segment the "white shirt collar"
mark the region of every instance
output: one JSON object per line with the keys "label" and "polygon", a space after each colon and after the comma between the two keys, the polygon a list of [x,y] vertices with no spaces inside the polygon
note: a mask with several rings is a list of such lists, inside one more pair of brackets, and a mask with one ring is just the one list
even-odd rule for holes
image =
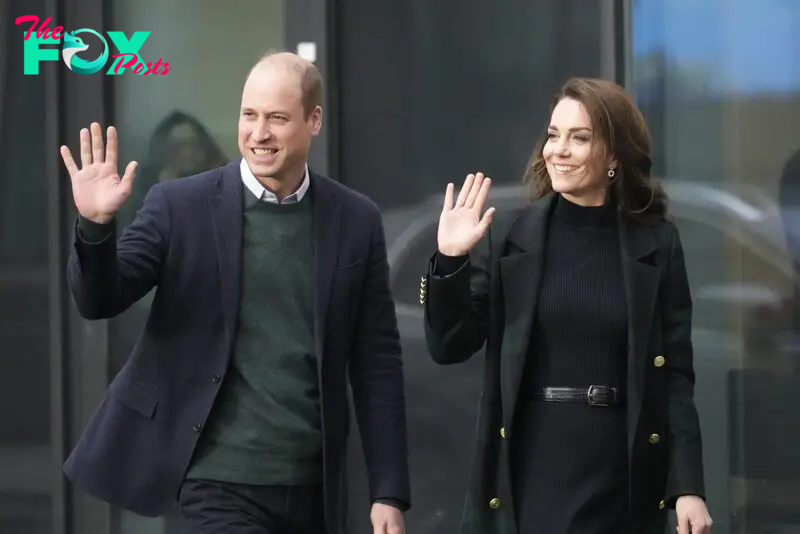
{"label": "white shirt collar", "polygon": [[243,183],[251,193],[255,195],[258,199],[263,201],[277,204],[281,204],[299,202],[304,196],[309,189],[310,181],[310,175],[307,164],[305,167],[304,177],[297,191],[280,201],[274,193],[266,189],[258,180],[254,175],[247,164],[245,157],[240,160],[240,171]]}

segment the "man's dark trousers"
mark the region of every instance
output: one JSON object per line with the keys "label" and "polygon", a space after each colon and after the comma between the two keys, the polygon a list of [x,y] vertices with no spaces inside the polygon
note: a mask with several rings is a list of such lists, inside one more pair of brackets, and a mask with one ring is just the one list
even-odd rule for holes
{"label": "man's dark trousers", "polygon": [[180,491],[179,506],[184,534],[220,534],[224,533],[243,534],[325,534],[322,507],[322,486],[254,486],[199,480],[187,480]]}

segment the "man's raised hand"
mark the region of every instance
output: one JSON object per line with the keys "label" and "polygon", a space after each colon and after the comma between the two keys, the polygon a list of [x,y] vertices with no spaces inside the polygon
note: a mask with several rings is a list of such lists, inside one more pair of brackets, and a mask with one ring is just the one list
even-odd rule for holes
{"label": "man's raised hand", "polygon": [[79,214],[87,219],[100,224],[108,223],[131,194],[137,164],[134,160],[128,164],[122,177],[118,175],[117,164],[118,143],[116,129],[111,125],[107,130],[107,144],[105,148],[99,123],[92,123],[89,129],[81,129],[80,136],[81,169],[77,166],[67,146],[60,146],[60,152],[70,177],[74,201]]}

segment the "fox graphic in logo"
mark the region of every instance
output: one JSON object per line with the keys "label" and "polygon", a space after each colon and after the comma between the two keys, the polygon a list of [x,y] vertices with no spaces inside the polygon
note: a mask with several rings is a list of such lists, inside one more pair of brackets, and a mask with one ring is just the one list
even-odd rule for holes
{"label": "fox graphic in logo", "polygon": [[[97,32],[91,29],[80,29],[70,33],[65,33],[62,49],[62,57],[64,62],[69,69],[77,73],[86,75],[96,73],[105,66],[109,56],[108,45],[103,36]],[[87,32],[97,36],[103,42],[104,50],[100,57],[92,61],[86,61],[77,56],[77,53],[88,49],[89,45],[85,44],[82,39],[76,36],[77,34]]]}

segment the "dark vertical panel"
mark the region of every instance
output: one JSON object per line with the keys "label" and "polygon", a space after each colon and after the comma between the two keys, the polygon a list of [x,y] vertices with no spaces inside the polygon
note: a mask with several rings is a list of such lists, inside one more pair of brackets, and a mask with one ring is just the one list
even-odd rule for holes
{"label": "dark vertical panel", "polygon": [[[52,534],[66,534],[72,531],[71,489],[62,473],[61,468],[69,450],[70,393],[69,324],[69,298],[66,285],[65,272],[67,234],[63,220],[69,183],[66,171],[60,163],[59,150],[63,123],[61,115],[64,66],[59,62],[55,65],[48,65],[43,74],[46,78],[46,88],[44,146],[48,148],[45,159],[45,174],[47,178],[48,261],[50,376],[50,422],[53,479],[52,496]],[[62,0],[45,0],[45,14],[52,14],[56,21],[63,20]]]}
{"label": "dark vertical panel", "polygon": [[9,16],[10,12],[8,6],[8,0],[3,0],[0,4],[0,22],[5,21],[7,22],[0,24],[0,52],[0,144],[2,144],[3,138],[3,129],[2,127],[4,115],[4,104],[7,90],[8,72],[7,73],[8,61],[8,47],[5,43],[9,43],[9,31],[10,21]]}
{"label": "dark vertical panel", "polygon": [[337,2],[341,22],[337,48],[340,76],[341,171],[343,179],[367,194],[386,208],[417,202],[450,180],[459,180],[468,172],[480,167],[501,182],[518,182],[535,140],[541,133],[551,96],[569,75],[602,76],[599,54],[601,2],[539,0],[535,2],[497,2],[488,11],[481,2],[462,3],[454,10],[449,4],[415,1],[380,4],[359,0]]}
{"label": "dark vertical panel", "polygon": [[[70,327],[70,409],[70,448],[80,435],[99,402],[107,387],[108,362],[108,321],[84,321],[70,303],[69,307]],[[96,120],[106,127],[108,116],[107,109],[108,77],[101,73],[83,76],[64,69],[63,101],[70,104],[64,107],[61,143],[70,146],[74,155],[79,148],[79,130]],[[78,533],[90,532],[103,533],[109,532],[110,519],[109,506],[79,491],[75,491],[72,496],[73,517],[71,532]],[[69,30],[89,28],[105,34],[106,28],[104,12],[106,4],[101,0],[63,0],[63,26]],[[62,222],[66,228],[65,247],[71,246],[72,232],[76,213],[70,190],[63,197],[64,207]]]}
{"label": "dark vertical panel", "polygon": [[330,31],[333,18],[328,12],[334,8],[325,0],[291,0],[284,3],[285,44],[287,50],[295,52],[300,42],[313,42],[316,46],[316,58],[315,63],[325,80],[325,99],[323,121],[323,126],[320,133],[313,143],[309,161],[310,166],[319,172],[339,178],[334,159],[336,135],[336,82],[332,55],[329,51]]}
{"label": "dark vertical panel", "polygon": [[45,1],[6,1],[0,4],[0,45],[3,49],[0,68],[0,213],[0,341],[3,355],[0,372],[0,402],[6,408],[0,435],[1,449],[0,532],[60,533],[62,488],[58,484],[53,459],[59,436],[59,429],[51,409],[54,398],[51,389],[53,365],[59,356],[52,351],[51,327],[53,320],[48,270],[50,249],[46,139],[49,107],[53,93],[52,75],[58,65],[44,65],[39,75],[23,75],[23,27],[15,25],[15,19],[20,15],[39,14],[48,7]]}
{"label": "dark vertical panel", "polygon": [[618,83],[626,87],[628,73],[627,62],[629,35],[629,20],[628,16],[629,8],[629,0],[614,0],[614,36],[615,75],[614,79]]}

